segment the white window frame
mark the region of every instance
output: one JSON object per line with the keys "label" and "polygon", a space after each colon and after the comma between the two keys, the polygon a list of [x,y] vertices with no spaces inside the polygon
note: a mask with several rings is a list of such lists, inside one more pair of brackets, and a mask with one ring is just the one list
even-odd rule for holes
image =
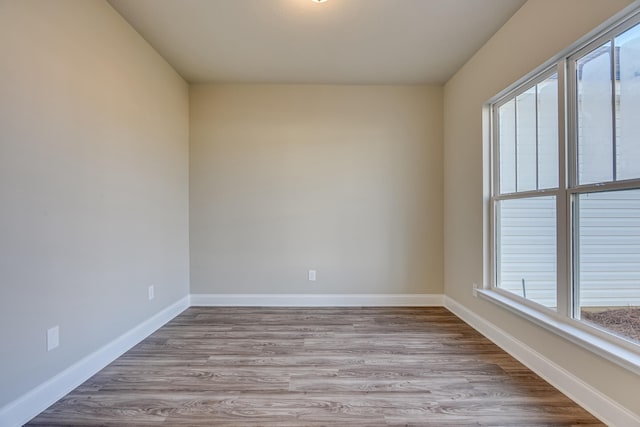
{"label": "white window frame", "polygon": [[[519,299],[520,303],[527,304],[533,303],[536,307],[540,307],[552,313],[552,310],[495,286],[499,281],[499,273],[497,252],[499,241],[497,230],[495,226],[499,222],[498,213],[495,208],[499,201],[518,199],[529,199],[535,197],[554,196],[556,200],[556,232],[558,237],[565,232],[566,224],[562,218],[566,217],[566,204],[562,200],[567,197],[564,191],[565,183],[565,173],[564,168],[565,160],[563,138],[561,136],[564,132],[564,112],[560,105],[564,105],[564,96],[560,82],[564,80],[563,71],[558,64],[554,65],[543,70],[500,97],[497,101],[491,103],[491,149],[492,169],[490,210],[491,224],[491,285],[494,290]],[[559,165],[558,184],[557,188],[541,189],[500,194],[500,163],[498,146],[499,140],[496,131],[499,127],[498,108],[540,83],[554,74],[558,74],[558,136],[558,159]],[[558,260],[556,270],[556,284],[564,278],[565,270],[560,268],[562,264],[560,259],[565,251],[559,250],[563,239],[557,237],[556,248]],[[558,306],[558,312],[566,315],[568,296],[561,294],[561,286],[556,286]]]}
{"label": "white window frame", "polygon": [[[610,182],[579,185],[577,181],[577,124],[576,97],[576,81],[575,62],[586,53],[614,38],[619,34],[640,23],[640,6],[636,4],[605,23],[487,102],[488,118],[484,123],[489,129],[490,151],[488,169],[490,196],[488,200],[488,246],[490,253],[485,265],[489,280],[478,292],[481,297],[489,300],[623,367],[640,374],[640,346],[597,327],[579,320],[578,293],[576,277],[577,261],[572,249],[575,245],[574,198],[581,194],[606,191],[640,189],[640,178],[615,182],[615,148],[613,154],[614,180]],[[555,73],[558,77],[558,188],[500,194],[498,135],[498,108]],[[502,200],[520,199],[552,195],[556,198],[557,309],[553,310],[530,300],[498,287],[498,219],[495,207]],[[615,147],[615,126],[613,126],[613,143]],[[615,103],[615,89],[612,94],[612,103]],[[612,57],[612,68],[616,60]]]}

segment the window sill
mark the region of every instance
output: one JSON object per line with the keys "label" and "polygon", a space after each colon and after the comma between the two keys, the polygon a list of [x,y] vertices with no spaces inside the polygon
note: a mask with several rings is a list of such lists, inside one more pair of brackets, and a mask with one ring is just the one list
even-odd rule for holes
{"label": "window sill", "polygon": [[517,301],[494,290],[478,289],[477,294],[482,298],[498,305],[517,315],[530,321],[541,327],[562,337],[622,367],[640,375],[640,346],[614,337],[607,339],[600,336],[599,331],[573,319],[566,319],[557,315],[552,315]]}

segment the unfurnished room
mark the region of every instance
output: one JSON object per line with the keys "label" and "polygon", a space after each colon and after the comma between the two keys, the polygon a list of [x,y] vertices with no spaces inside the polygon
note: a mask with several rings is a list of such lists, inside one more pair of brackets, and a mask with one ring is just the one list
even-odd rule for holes
{"label": "unfurnished room", "polygon": [[640,0],[0,0],[0,426],[640,426]]}

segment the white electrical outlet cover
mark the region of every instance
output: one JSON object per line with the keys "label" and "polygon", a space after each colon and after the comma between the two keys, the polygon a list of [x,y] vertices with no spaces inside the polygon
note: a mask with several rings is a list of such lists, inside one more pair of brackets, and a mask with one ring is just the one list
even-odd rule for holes
{"label": "white electrical outlet cover", "polygon": [[47,351],[50,351],[54,349],[59,346],[59,326],[55,326],[47,330]]}
{"label": "white electrical outlet cover", "polygon": [[155,290],[153,285],[152,285],[148,287],[148,299],[150,300],[154,299],[155,294]]}
{"label": "white electrical outlet cover", "polygon": [[311,281],[315,281],[316,279],[316,271],[314,270],[309,270],[308,275],[308,280]]}

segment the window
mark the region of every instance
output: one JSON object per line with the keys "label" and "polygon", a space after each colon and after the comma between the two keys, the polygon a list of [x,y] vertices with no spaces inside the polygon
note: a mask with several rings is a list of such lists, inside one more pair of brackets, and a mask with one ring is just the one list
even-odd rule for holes
{"label": "window", "polygon": [[492,289],[521,304],[568,320],[615,337],[610,340],[640,346],[640,13],[636,12],[549,66],[532,78],[510,90],[491,103],[492,155],[492,191],[491,196],[492,240]]}
{"label": "window", "polygon": [[494,196],[494,211],[496,216],[497,262],[497,283],[503,289],[553,309],[557,306],[557,258],[556,254],[557,216],[556,201],[558,197],[558,74],[550,71],[542,75],[541,79],[505,98],[494,107],[497,131],[498,183]]}

